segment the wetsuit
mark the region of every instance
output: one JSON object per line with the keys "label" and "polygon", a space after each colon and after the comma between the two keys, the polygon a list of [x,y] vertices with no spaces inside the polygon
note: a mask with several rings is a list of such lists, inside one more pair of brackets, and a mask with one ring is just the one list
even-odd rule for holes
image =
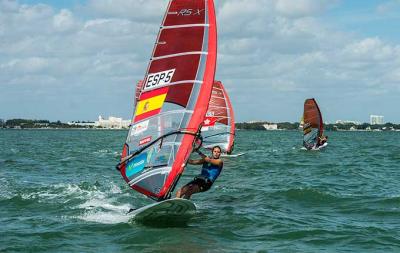
{"label": "wetsuit", "polygon": [[223,166],[219,167],[218,165],[214,165],[210,163],[204,162],[202,168],[201,174],[197,176],[190,182],[186,185],[191,185],[195,184],[199,186],[201,192],[207,191],[212,185],[220,174]]}

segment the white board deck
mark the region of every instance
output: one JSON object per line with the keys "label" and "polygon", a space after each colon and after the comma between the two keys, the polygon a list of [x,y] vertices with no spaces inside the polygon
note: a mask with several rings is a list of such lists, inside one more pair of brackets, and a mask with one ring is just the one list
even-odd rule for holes
{"label": "white board deck", "polygon": [[241,152],[243,153],[233,154],[229,154],[231,155],[225,154],[221,154],[221,157],[227,157],[225,158],[234,157],[238,157],[243,155],[246,153]]}
{"label": "white board deck", "polygon": [[196,210],[196,206],[190,200],[179,198],[170,199],[154,203],[135,210],[127,214],[132,215],[135,221],[145,223],[151,223],[155,225],[165,223],[185,223],[194,215]]}
{"label": "white board deck", "polygon": [[328,144],[326,141],[324,144],[316,148],[311,149],[313,150],[320,150],[326,147]]}

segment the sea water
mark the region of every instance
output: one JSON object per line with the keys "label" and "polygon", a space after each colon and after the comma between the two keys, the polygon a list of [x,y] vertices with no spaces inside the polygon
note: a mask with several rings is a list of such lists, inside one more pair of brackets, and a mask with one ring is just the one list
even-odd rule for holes
{"label": "sea water", "polygon": [[[152,203],[150,199],[130,189],[115,167],[120,155],[127,131],[96,130],[0,130],[0,252],[400,252],[400,132],[329,132],[329,146],[321,151],[307,151],[302,149],[302,133],[295,131],[237,131],[234,153],[245,152],[243,156],[232,158],[224,158],[224,169],[210,191],[192,196],[199,211],[187,225],[166,227],[146,226],[134,223],[126,213],[130,208],[137,208]],[[200,171],[200,167],[189,166],[180,180],[178,187],[189,181]]]}

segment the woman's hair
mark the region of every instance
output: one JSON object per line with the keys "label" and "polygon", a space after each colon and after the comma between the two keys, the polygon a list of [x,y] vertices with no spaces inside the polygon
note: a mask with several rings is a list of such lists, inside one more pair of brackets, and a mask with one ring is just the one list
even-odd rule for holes
{"label": "woman's hair", "polygon": [[221,151],[220,152],[222,151],[221,147],[217,145],[218,146],[214,146],[212,149],[213,152],[215,148],[217,148]]}

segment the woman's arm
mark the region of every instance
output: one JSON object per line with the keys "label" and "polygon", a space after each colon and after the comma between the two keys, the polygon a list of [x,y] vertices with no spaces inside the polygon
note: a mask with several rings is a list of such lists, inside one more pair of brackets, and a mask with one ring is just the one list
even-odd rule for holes
{"label": "woman's arm", "polygon": [[197,150],[196,151],[202,158],[203,163],[206,162],[210,163],[217,166],[222,167],[223,163],[221,159],[215,159],[208,157],[201,152],[202,151]]}
{"label": "woman's arm", "polygon": [[207,158],[201,151],[197,150],[193,151],[197,153],[202,157],[199,159],[194,159],[196,160],[190,159],[189,158],[188,163],[192,165],[199,165],[204,163],[205,162],[205,158]]}
{"label": "woman's arm", "polygon": [[207,157],[205,157],[204,160],[205,161],[214,165],[221,167],[223,166],[223,161],[220,159],[214,159]]}
{"label": "woman's arm", "polygon": [[202,157],[201,159],[197,159],[195,160],[189,159],[188,162],[189,164],[194,165],[199,165],[204,163],[204,159]]}

